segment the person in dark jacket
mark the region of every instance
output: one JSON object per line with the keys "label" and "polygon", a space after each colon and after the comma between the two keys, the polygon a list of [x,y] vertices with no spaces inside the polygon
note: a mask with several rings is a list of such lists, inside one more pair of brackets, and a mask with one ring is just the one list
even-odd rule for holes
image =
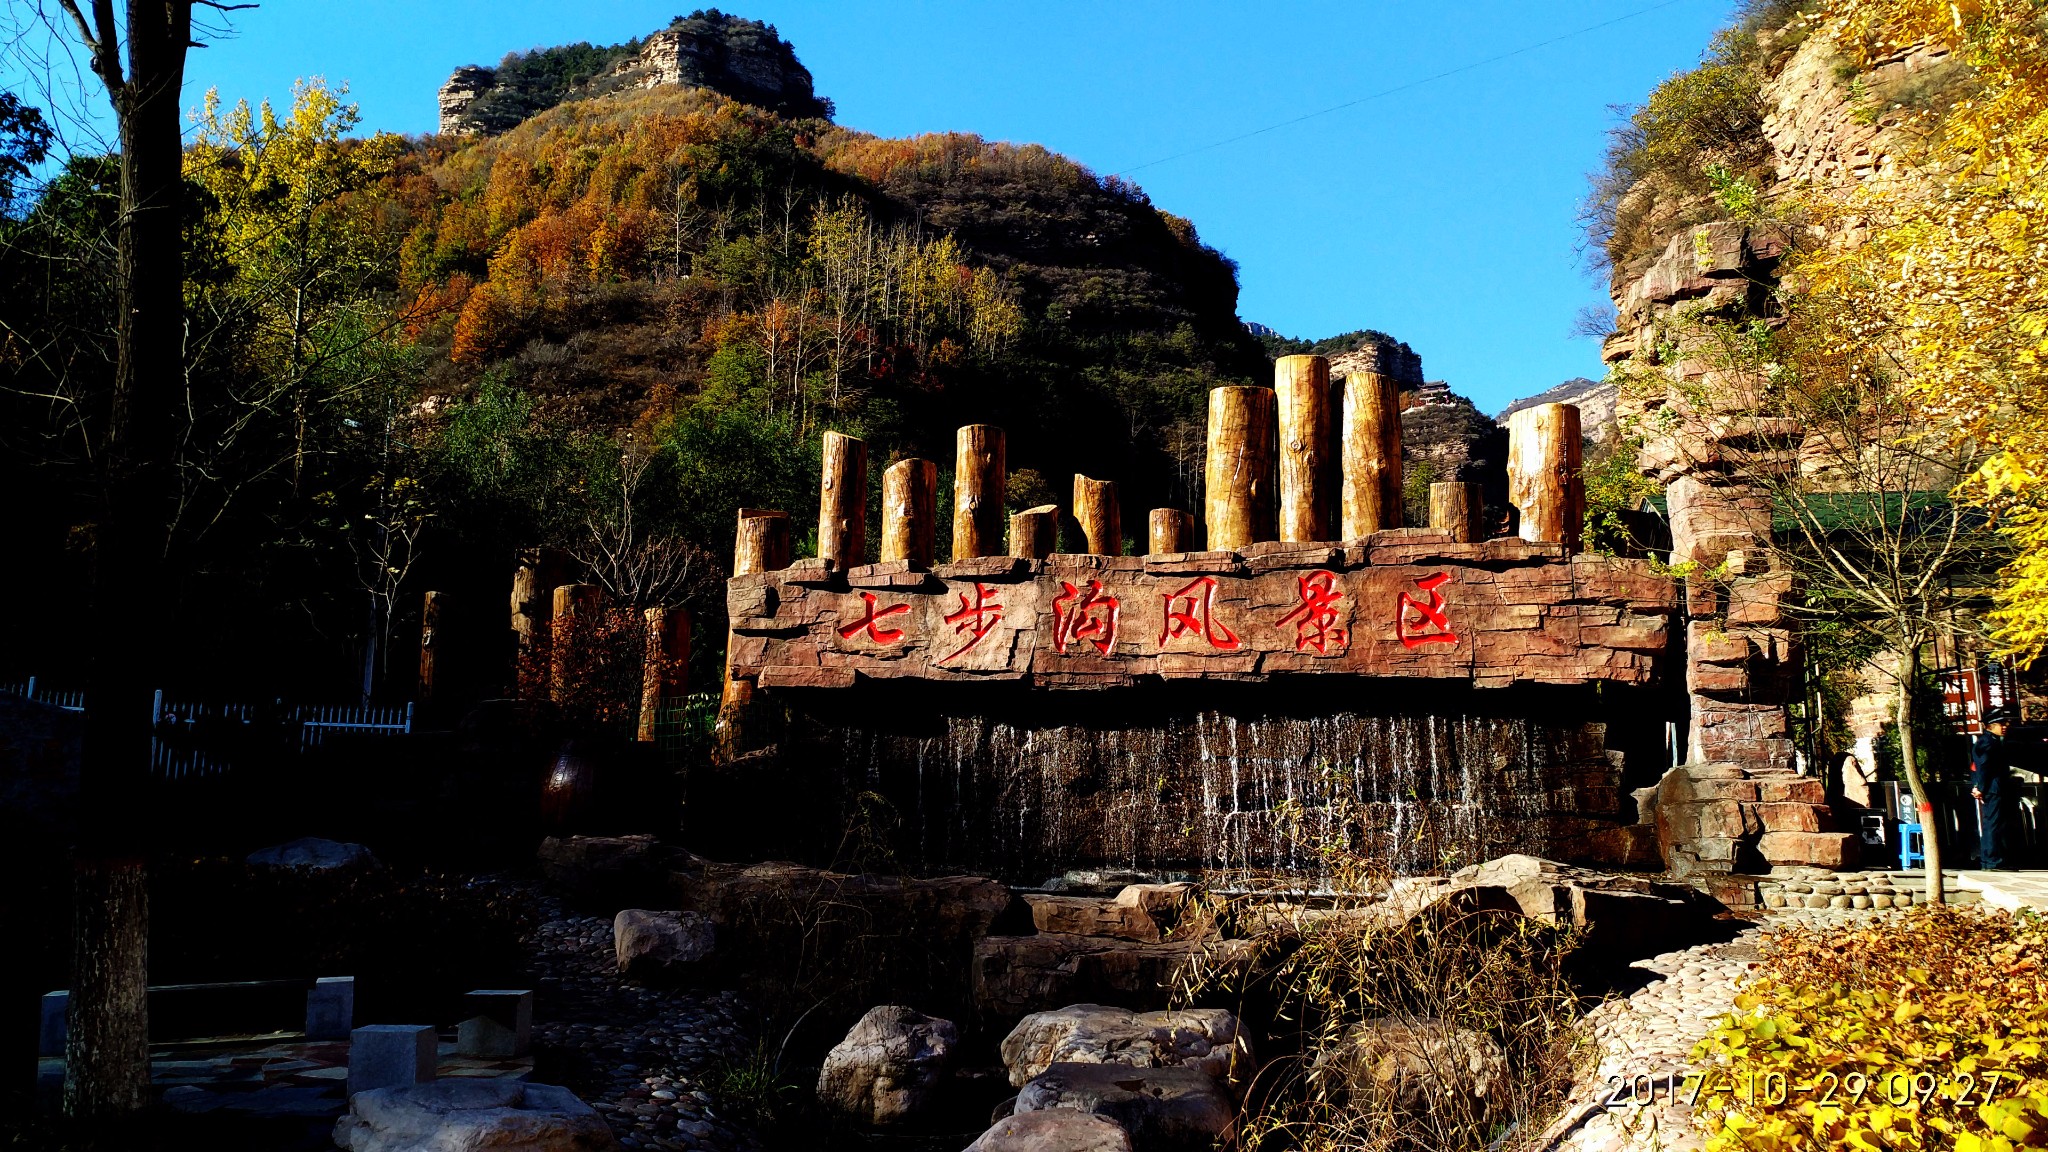
{"label": "person in dark jacket", "polygon": [[1977,800],[1980,832],[1980,867],[1989,870],[2005,869],[2011,815],[2008,811],[2008,800],[2017,798],[2008,780],[2012,761],[2005,737],[2009,729],[2010,715],[1998,712],[1987,719],[1985,730],[1974,738],[1971,749],[1971,774],[1972,796]]}

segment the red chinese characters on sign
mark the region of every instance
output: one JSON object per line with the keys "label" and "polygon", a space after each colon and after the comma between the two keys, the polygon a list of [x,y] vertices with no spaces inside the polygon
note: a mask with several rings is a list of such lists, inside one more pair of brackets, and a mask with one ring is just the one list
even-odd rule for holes
{"label": "red chinese characters on sign", "polygon": [[1002,606],[998,600],[999,590],[978,582],[973,585],[972,601],[966,592],[959,593],[960,609],[943,617],[944,622],[953,626],[956,635],[965,635],[969,637],[962,646],[940,659],[940,663],[951,661],[969,651],[991,632],[1002,619]]}
{"label": "red chinese characters on sign", "polygon": [[1426,602],[1405,591],[1400,595],[1397,609],[1396,632],[1401,642],[1411,650],[1428,643],[1455,643],[1460,639],[1449,623],[1445,597],[1437,590],[1451,579],[1449,573],[1441,572],[1415,581],[1416,587],[1429,595]]}
{"label": "red chinese characters on sign", "polygon": [[1116,645],[1121,603],[1117,598],[1104,592],[1102,582],[1090,580],[1086,592],[1069,582],[1062,581],[1062,593],[1053,599],[1053,643],[1056,651],[1064,655],[1070,642],[1083,641],[1091,644],[1103,655],[1109,655]]}
{"label": "red chinese characters on sign", "polygon": [[1329,655],[1334,650],[1340,654],[1348,647],[1349,631],[1340,624],[1343,614],[1338,605],[1345,595],[1334,572],[1319,570],[1298,578],[1300,603],[1278,620],[1277,627],[1294,624],[1296,652],[1313,649],[1321,655]]}
{"label": "red chinese characters on sign", "polygon": [[1190,635],[1199,635],[1214,649],[1232,652],[1240,647],[1240,639],[1214,617],[1214,595],[1218,583],[1215,577],[1202,575],[1176,591],[1162,595],[1165,601],[1161,635],[1159,641],[1162,647],[1171,641]]}
{"label": "red chinese characters on sign", "polygon": [[865,611],[861,618],[837,629],[842,638],[851,639],[865,631],[869,640],[882,645],[893,645],[902,642],[906,634],[900,629],[879,627],[879,621],[901,613],[908,613],[911,607],[907,604],[899,604],[877,610],[877,595],[864,591],[859,594],[865,605]]}

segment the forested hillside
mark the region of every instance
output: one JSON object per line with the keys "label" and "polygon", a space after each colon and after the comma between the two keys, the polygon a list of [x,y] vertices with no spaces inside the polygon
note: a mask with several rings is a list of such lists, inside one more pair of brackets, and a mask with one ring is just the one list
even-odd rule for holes
{"label": "forested hillside", "polygon": [[[360,138],[344,95],[310,84],[289,110],[209,108],[187,157],[190,365],[177,544],[193,577],[172,595],[188,608],[155,624],[240,657],[180,673],[229,686],[281,648],[326,651],[324,690],[353,681],[364,657],[381,684],[408,681],[402,651],[423,589],[491,589],[478,614],[502,627],[502,592],[516,549],[547,543],[572,551],[624,602],[686,599],[699,611],[699,660],[713,662],[723,630],[718,578],[740,504],[787,508],[806,538],[815,519],[817,439],[828,427],[869,438],[875,473],[899,455],[938,459],[946,491],[956,425],[990,421],[1009,429],[1013,506],[1061,500],[1074,470],[1122,482],[1128,524],[1142,524],[1144,508],[1196,498],[1206,391],[1215,384],[1265,378],[1265,355],[1236,318],[1235,267],[1136,189],[1044,150],[953,134],[884,141],[819,119],[793,119],[704,90],[664,86],[560,103],[491,138]],[[0,285],[9,369],[25,384],[4,399],[9,486],[39,494],[20,529],[30,569],[61,574],[93,521],[79,419],[107,402],[109,302],[113,173],[105,163],[79,160],[43,196],[0,223]],[[66,658],[62,606],[8,625],[12,650],[59,678]]]}

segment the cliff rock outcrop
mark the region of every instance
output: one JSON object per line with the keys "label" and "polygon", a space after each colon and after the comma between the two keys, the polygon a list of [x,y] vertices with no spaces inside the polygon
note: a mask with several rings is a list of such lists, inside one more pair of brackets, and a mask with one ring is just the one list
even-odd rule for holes
{"label": "cliff rock outcrop", "polygon": [[812,76],[772,26],[711,10],[699,10],[640,40],[604,48],[582,44],[510,54],[494,69],[470,64],[457,69],[438,92],[440,132],[457,135],[490,135],[505,131],[536,113],[568,99],[603,95],[613,91],[668,86],[705,88],[791,118],[831,117],[832,103],[815,95]]}

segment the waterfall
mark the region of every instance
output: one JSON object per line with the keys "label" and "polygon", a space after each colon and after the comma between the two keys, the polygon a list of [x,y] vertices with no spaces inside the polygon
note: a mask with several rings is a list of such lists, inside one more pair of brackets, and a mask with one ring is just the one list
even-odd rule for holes
{"label": "waterfall", "polygon": [[895,809],[906,864],[926,872],[969,868],[1028,883],[1076,866],[1153,871],[1200,870],[1227,884],[1319,875],[1326,847],[1340,848],[1401,873],[1441,871],[1517,850],[1571,859],[1590,830],[1617,822],[1619,774],[1604,752],[1601,724],[1564,712],[1543,716],[1330,711],[1311,715],[1209,709],[1166,713],[1124,722],[1097,716],[1067,720],[1051,716],[947,715],[910,731],[831,724],[820,735],[849,783],[884,796]]}

